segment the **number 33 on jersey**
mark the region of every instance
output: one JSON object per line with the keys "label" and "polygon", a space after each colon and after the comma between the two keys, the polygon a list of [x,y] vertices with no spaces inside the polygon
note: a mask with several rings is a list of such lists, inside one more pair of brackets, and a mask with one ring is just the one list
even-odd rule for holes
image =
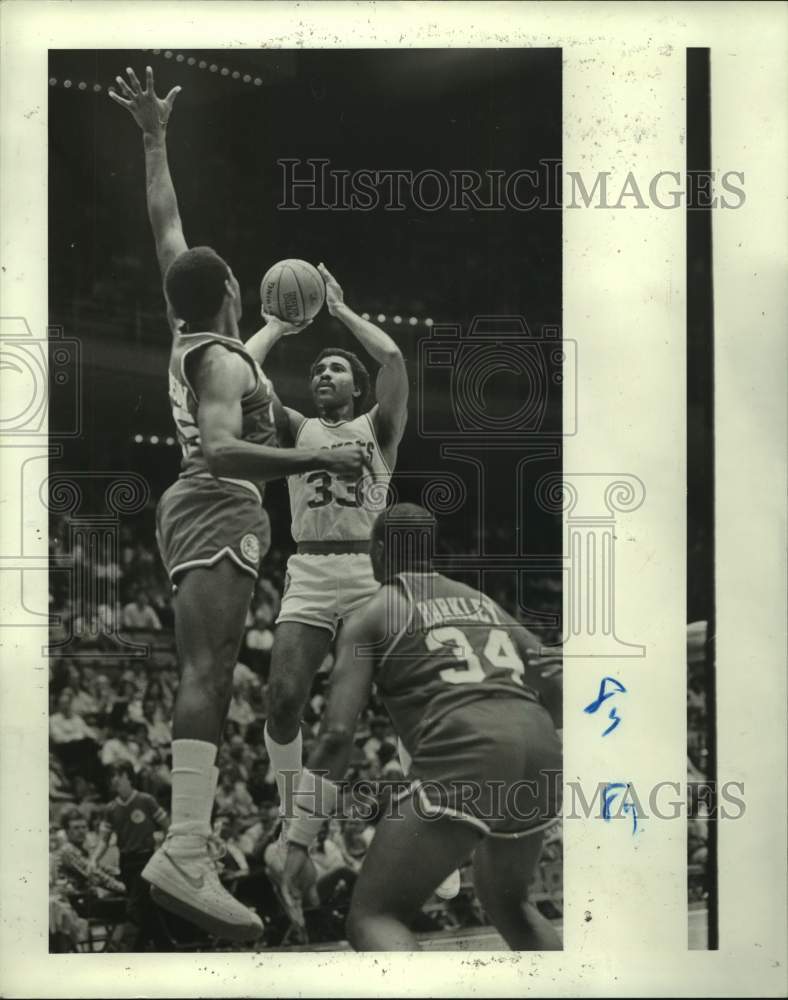
{"label": "number 33 on jersey", "polygon": [[350,420],[333,424],[318,418],[305,419],[296,436],[296,447],[315,449],[359,445],[367,450],[372,470],[372,478],[367,471],[360,481],[319,470],[289,477],[288,482],[292,516],[292,531],[295,542],[322,540],[327,541],[364,540],[370,539],[372,526],[378,513],[385,508],[387,487],[392,474],[381,453],[371,419],[365,414]]}

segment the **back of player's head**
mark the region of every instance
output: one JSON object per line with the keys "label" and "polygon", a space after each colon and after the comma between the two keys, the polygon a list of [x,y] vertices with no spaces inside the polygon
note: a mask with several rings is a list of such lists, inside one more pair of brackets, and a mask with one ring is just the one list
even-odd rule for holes
{"label": "back of player's head", "polygon": [[354,402],[354,414],[364,413],[369,407],[370,387],[371,381],[369,371],[361,360],[355,353],[339,348],[324,348],[313,361],[310,370],[310,380],[314,375],[316,367],[323,358],[331,356],[341,357],[347,361],[351,369],[355,388],[360,391]]}
{"label": "back of player's head", "polygon": [[206,246],[192,247],[181,254],[169,266],[164,279],[165,292],[177,318],[189,324],[208,324],[219,313],[227,291],[225,283],[230,277],[229,265],[211,248]]}
{"label": "back of player's head", "polygon": [[430,571],[435,550],[437,530],[437,522],[434,515],[423,507],[410,503],[399,503],[391,506],[379,514],[373,525],[371,554],[377,578],[381,580],[391,578],[399,573],[420,572]]}

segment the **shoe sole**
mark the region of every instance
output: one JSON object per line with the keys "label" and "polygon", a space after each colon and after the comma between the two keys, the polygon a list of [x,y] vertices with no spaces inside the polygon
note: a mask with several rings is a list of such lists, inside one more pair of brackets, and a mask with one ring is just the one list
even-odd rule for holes
{"label": "shoe sole", "polygon": [[155,886],[151,885],[150,894],[153,901],[162,908],[189,921],[214,936],[236,942],[245,942],[254,940],[260,937],[264,931],[261,923],[251,923],[247,925],[229,924],[193,906]]}

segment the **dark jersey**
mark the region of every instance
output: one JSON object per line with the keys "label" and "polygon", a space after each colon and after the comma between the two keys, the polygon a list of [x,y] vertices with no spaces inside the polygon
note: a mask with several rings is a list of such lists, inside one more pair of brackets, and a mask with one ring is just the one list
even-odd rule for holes
{"label": "dark jersey", "polygon": [[525,665],[511,636],[509,621],[496,603],[476,590],[435,573],[399,574],[395,584],[407,596],[410,607],[408,621],[381,658],[376,678],[378,691],[391,717],[395,729],[410,753],[414,754],[422,734],[447,713],[476,701],[503,696],[537,702],[539,695],[525,680]]}
{"label": "dark jersey", "polygon": [[[271,383],[240,341],[213,333],[199,333],[187,334],[175,332],[169,363],[169,396],[178,439],[182,449],[181,478],[197,475],[209,475],[206,459],[202,451],[197,415],[198,409],[198,396],[190,380],[190,361],[201,350],[214,343],[241,355],[249,364],[255,376],[255,386],[241,399],[243,440],[262,445],[277,446],[277,432],[274,417],[275,397]],[[262,497],[265,484],[261,482],[254,483]]]}
{"label": "dark jersey", "polygon": [[124,801],[119,798],[114,799],[107,808],[106,820],[117,837],[118,849],[121,855],[152,853],[154,849],[154,833],[166,817],[166,813],[152,796],[135,790],[128,800]]}

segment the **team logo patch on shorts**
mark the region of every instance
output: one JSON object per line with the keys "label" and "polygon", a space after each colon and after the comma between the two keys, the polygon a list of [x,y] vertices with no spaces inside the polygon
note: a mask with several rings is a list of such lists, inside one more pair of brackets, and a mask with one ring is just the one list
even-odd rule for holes
{"label": "team logo patch on shorts", "polygon": [[248,533],[242,537],[240,544],[240,549],[244,558],[255,565],[259,562],[260,554],[260,545],[258,537],[252,533]]}

